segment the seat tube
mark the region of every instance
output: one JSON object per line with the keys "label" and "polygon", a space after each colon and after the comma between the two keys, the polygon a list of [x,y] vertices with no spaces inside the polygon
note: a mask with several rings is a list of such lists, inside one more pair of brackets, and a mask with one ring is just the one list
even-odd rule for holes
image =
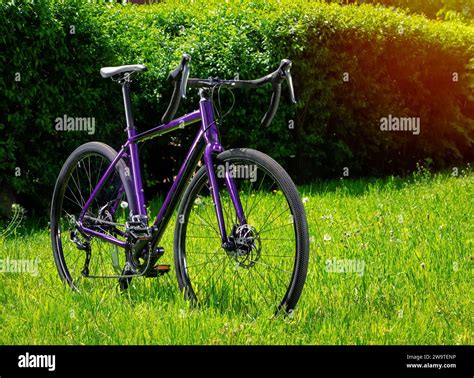
{"label": "seat tube", "polygon": [[136,129],[134,125],[130,96],[130,83],[126,78],[122,85],[122,91],[123,95],[126,120],[126,128],[128,140],[131,166],[130,167],[134,185],[134,190],[136,197],[136,201],[138,214],[133,215],[146,215],[146,208],[142,181],[140,167],[138,152],[138,148],[136,142],[131,141],[136,134]]}

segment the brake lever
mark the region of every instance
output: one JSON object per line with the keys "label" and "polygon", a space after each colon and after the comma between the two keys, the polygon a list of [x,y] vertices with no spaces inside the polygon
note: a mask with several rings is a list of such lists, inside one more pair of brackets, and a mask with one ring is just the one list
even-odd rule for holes
{"label": "brake lever", "polygon": [[297,101],[295,97],[293,84],[292,77],[290,71],[288,71],[288,72],[286,75],[288,85],[290,93],[290,99],[293,104],[296,104],[297,102]]}
{"label": "brake lever", "polygon": [[290,99],[293,104],[296,104],[297,102],[295,97],[293,83],[291,74],[291,70],[292,62],[287,59],[283,59],[281,63],[281,70],[284,78],[285,77],[286,78],[290,93]]}
{"label": "brake lever", "polygon": [[283,59],[280,63],[280,65],[277,70],[267,76],[268,80],[272,83],[273,89],[273,93],[270,101],[270,105],[261,122],[264,127],[268,127],[273,119],[279,105],[281,94],[281,83],[286,79],[288,83],[292,103],[296,103],[294,92],[293,83],[290,71],[292,63],[289,59]]}
{"label": "brake lever", "polygon": [[[183,99],[185,99],[186,98],[187,86],[190,73],[190,68],[188,64],[184,64],[182,73],[180,89],[180,94]],[[188,61],[189,62],[190,58]]]}
{"label": "brake lever", "polygon": [[171,121],[175,114],[179,106],[181,98],[186,98],[186,92],[190,69],[189,68],[189,63],[191,60],[191,56],[188,54],[183,54],[179,66],[169,73],[168,79],[174,83],[174,87],[172,97],[167,109],[164,114],[162,118],[162,123],[167,123]]}

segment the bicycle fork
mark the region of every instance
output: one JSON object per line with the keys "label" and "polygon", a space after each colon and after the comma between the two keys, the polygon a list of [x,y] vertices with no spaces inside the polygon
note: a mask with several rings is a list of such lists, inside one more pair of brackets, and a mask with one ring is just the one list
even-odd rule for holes
{"label": "bicycle fork", "polygon": [[[225,223],[217,178],[214,166],[213,154],[223,152],[224,150],[220,142],[219,132],[214,118],[212,102],[206,96],[206,90],[201,90],[200,110],[202,115],[202,126],[204,134],[204,138],[206,145],[204,152],[203,158],[209,181],[210,189],[222,242],[224,249],[231,248],[225,225]],[[234,179],[226,167],[225,168],[224,182],[228,191],[239,222],[242,225],[247,223],[243,210],[242,205]]]}

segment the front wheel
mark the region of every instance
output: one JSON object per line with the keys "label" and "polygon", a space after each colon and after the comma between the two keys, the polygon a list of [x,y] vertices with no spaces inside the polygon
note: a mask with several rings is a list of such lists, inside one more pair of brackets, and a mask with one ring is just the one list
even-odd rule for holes
{"label": "front wheel", "polygon": [[[227,233],[235,248],[223,248],[217,224],[214,204],[210,194],[210,186],[205,166],[198,171],[186,191],[178,211],[175,235],[175,263],[178,282],[186,298],[195,303],[206,304],[225,309],[232,309],[253,314],[288,312],[293,310],[301,295],[307,272],[309,249],[308,227],[304,208],[298,192],[290,177],[278,163],[263,153],[249,149],[232,149],[219,154],[214,160],[214,167],[217,177]],[[246,219],[246,224],[240,224],[224,180],[225,174],[231,175],[235,182]]]}

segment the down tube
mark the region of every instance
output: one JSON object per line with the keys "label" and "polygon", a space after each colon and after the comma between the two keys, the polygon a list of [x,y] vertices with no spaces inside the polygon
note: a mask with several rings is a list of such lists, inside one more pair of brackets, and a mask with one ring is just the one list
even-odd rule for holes
{"label": "down tube", "polygon": [[202,138],[204,130],[200,129],[192,144],[188,153],[181,167],[171,188],[166,197],[154,223],[156,230],[153,235],[152,244],[154,247],[159,242],[175,208],[176,208],[190,180],[203,153],[204,145]]}

